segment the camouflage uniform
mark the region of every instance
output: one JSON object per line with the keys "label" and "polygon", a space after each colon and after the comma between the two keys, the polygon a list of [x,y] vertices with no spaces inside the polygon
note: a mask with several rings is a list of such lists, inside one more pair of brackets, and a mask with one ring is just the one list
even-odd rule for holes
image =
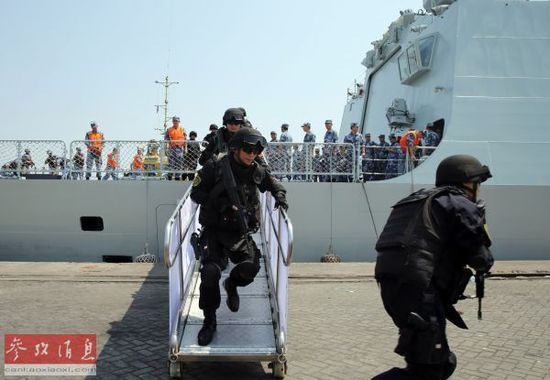
{"label": "camouflage uniform", "polygon": [[[362,160],[363,181],[374,180],[375,164],[374,160],[377,153],[375,147],[379,146],[375,142],[371,140],[367,141],[363,140],[361,144],[364,150],[365,148],[365,154]],[[370,134],[367,134],[368,135],[370,138]]]}
{"label": "camouflage uniform", "polygon": [[309,131],[305,133],[303,141],[305,143],[315,143],[316,141],[316,135],[314,134],[310,131]]}
{"label": "camouflage uniform", "polygon": [[[440,141],[440,137],[438,133],[432,130],[429,129],[424,132],[423,145],[427,147],[437,147]],[[433,150],[434,149],[425,149],[424,151],[424,155],[428,156],[432,154]]]}
{"label": "camouflage uniform", "polygon": [[387,162],[388,152],[389,154],[388,147],[391,145],[385,141],[380,141],[378,145],[380,148],[376,152],[377,161],[375,166],[377,174],[376,173],[375,178],[379,180],[385,178],[385,174]]}
{"label": "camouflage uniform", "polygon": [[[291,154],[292,156],[290,144],[281,144],[280,150],[280,155],[281,171],[285,172],[287,173],[291,171]],[[291,136],[287,131],[283,131],[280,136],[279,143],[291,143],[293,140]],[[291,176],[287,174],[287,177],[290,181]]]}
{"label": "camouflage uniform", "polygon": [[[333,164],[333,146],[325,146],[322,153],[324,158],[323,163],[323,172],[330,172],[334,167],[335,169],[335,164]],[[337,143],[338,139],[337,131],[336,133],[333,129],[325,131],[324,142],[325,144],[332,143]],[[329,181],[330,176],[324,176],[323,181]]]}
{"label": "camouflage uniform", "polygon": [[[312,161],[312,169],[314,173],[320,173],[323,171],[324,163],[324,159],[322,155],[320,155],[318,151],[317,151],[315,155],[313,156]],[[322,181],[322,176],[315,174],[313,176],[313,182],[318,182]]]}
{"label": "camouflage uniform", "polygon": [[385,178],[387,179],[395,177],[401,174],[398,169],[399,167],[399,161],[401,158],[401,151],[399,143],[395,141],[391,144],[386,157],[387,161],[385,171]]}
{"label": "camouflage uniform", "polygon": [[[293,179],[296,180],[305,180],[305,175],[302,173],[305,173],[305,153],[303,150],[295,149],[292,155],[292,165]],[[297,144],[296,147],[298,146]]]}

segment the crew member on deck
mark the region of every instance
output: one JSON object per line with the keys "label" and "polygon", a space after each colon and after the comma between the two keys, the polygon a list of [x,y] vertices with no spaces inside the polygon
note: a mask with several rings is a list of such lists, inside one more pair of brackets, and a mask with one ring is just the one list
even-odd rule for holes
{"label": "crew member on deck", "polygon": [[98,131],[98,123],[94,121],[90,123],[92,130],[86,133],[84,140],[87,147],[86,166],[86,180],[90,180],[92,169],[95,162],[96,170],[96,176],[99,181],[101,179],[102,161],[102,153],[104,137],[103,133]]}
{"label": "crew member on deck", "polygon": [[168,173],[168,180],[171,180],[173,176],[176,181],[180,179],[184,164],[184,154],[186,135],[185,131],[180,125],[180,118],[175,115],[172,119],[173,126],[167,129],[164,137],[164,141],[168,141],[168,154],[169,166],[174,172]]}

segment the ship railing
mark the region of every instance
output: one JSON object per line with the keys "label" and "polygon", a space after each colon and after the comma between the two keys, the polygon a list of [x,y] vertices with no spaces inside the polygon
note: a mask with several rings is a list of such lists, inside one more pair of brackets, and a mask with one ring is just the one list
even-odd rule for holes
{"label": "ship railing", "polygon": [[172,215],[166,224],[164,242],[164,264],[168,268],[169,284],[169,324],[170,350],[175,351],[178,347],[178,334],[181,328],[179,318],[182,307],[190,293],[193,277],[199,263],[196,259],[193,248],[191,244],[191,235],[196,231],[199,226],[198,219],[198,205],[190,199],[191,186],[187,191],[178,204]]}
{"label": "ship railing", "polygon": [[[194,140],[180,141],[137,141],[107,140],[100,142],[80,140],[71,142],[68,151],[63,141],[55,140],[0,140],[0,178],[24,179],[29,178],[51,178],[76,180],[85,179],[193,179],[199,167],[198,159],[206,142]],[[276,143],[268,143],[263,155],[273,175],[281,181],[315,182],[351,182],[389,179],[409,172],[426,160],[436,147],[417,147],[412,156],[402,151],[400,146],[366,146],[361,144],[337,143]]]}
{"label": "ship railing", "polygon": [[307,143],[271,142],[265,151],[264,156],[273,175],[280,180],[285,181],[318,182],[352,182],[357,179],[357,172],[355,165],[358,149],[353,144],[347,143]]}
{"label": "ship railing", "polygon": [[194,140],[178,141],[158,141],[154,140],[144,141],[105,140],[101,142],[80,140],[71,142],[68,160],[69,164],[69,179],[77,180],[86,178],[93,179],[175,179],[193,179],[196,171],[199,167],[198,162],[203,141]]}
{"label": "ship railing", "polygon": [[0,140],[0,178],[7,178],[22,179],[36,177],[49,178],[61,178],[66,176],[67,172],[67,167],[66,156],[67,152],[66,145],[63,141],[57,140]]}
{"label": "ship railing", "polygon": [[404,153],[399,145],[393,146],[365,146],[361,148],[361,153],[357,167],[360,172],[357,177],[364,181],[371,181],[389,179],[408,173],[421,164],[428,158],[437,147],[417,146],[412,156],[407,149]]}

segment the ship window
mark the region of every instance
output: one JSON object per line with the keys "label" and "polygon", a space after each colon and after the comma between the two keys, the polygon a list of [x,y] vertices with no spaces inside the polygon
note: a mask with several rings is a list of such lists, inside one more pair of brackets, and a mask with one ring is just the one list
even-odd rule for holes
{"label": "ship window", "polygon": [[410,75],[410,71],[407,59],[407,55],[403,54],[398,58],[398,63],[400,72],[400,76],[401,80],[402,81],[409,77]]}
{"label": "ship window", "polygon": [[416,57],[416,47],[417,46],[413,45],[406,49],[406,52],[410,70],[411,73],[415,73],[418,69],[418,65]]}
{"label": "ship window", "polygon": [[400,79],[403,84],[409,84],[422,74],[430,70],[431,68],[435,44],[438,36],[434,34],[413,42],[398,58],[398,63]]}
{"label": "ship window", "polygon": [[422,39],[418,43],[422,67],[429,68],[431,63],[433,48],[435,44],[435,34],[426,38]]}
{"label": "ship window", "polygon": [[80,222],[82,231],[103,231],[104,229],[103,219],[101,217],[87,216],[83,216],[81,217],[80,218]]}

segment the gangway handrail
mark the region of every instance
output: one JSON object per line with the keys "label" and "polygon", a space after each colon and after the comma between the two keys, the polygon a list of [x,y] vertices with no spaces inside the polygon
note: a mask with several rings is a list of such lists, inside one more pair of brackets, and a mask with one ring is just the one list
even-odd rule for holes
{"label": "gangway handrail", "polygon": [[[289,236],[287,246],[287,255],[281,255],[284,265],[288,267],[292,263],[293,251],[293,226],[288,216],[287,212],[283,209],[279,208],[278,211],[282,217],[284,222],[287,226],[288,234]],[[269,218],[279,247],[281,252],[284,251],[277,231],[277,227],[273,218],[273,213],[269,213],[270,218]]]}
{"label": "gangway handrail", "polygon": [[286,212],[279,207],[275,212],[275,198],[269,193],[262,193],[260,197],[262,206],[262,217],[261,234],[262,242],[266,259],[266,268],[269,279],[269,285],[275,295],[271,298],[272,304],[272,312],[274,321],[278,321],[275,326],[276,347],[280,355],[279,361],[283,362],[287,359],[285,358],[286,348],[286,339],[288,327],[288,275],[289,267],[292,261],[293,253],[293,228],[292,223]]}
{"label": "gangway handrail", "polygon": [[[180,317],[181,309],[184,305],[192,290],[191,285],[193,280],[193,276],[198,264],[193,251],[190,247],[191,232],[194,232],[197,219],[197,213],[199,206],[190,198],[191,188],[190,186],[179,202],[166,224],[165,230],[164,251],[164,264],[168,268],[169,282],[169,332],[170,354],[174,354],[178,346],[178,333],[180,329]],[[177,242],[173,240],[177,238]],[[184,247],[188,247],[187,251]]]}
{"label": "gangway handrail", "polygon": [[[170,232],[175,221],[177,217],[181,214],[181,210],[185,202],[190,195],[192,187],[190,186],[182,198],[179,202],[171,216],[168,220],[165,228],[164,251],[164,255],[163,257],[166,268],[171,268],[174,264],[176,258],[182,252],[181,245],[182,244],[178,244],[178,251],[174,257],[173,261],[170,261],[169,253],[169,249],[171,241],[171,236]],[[189,218],[185,226],[184,233],[180,233],[180,238],[184,236],[188,231],[191,225],[193,218]],[[198,206],[193,213],[193,217],[195,216],[198,210]]]}

